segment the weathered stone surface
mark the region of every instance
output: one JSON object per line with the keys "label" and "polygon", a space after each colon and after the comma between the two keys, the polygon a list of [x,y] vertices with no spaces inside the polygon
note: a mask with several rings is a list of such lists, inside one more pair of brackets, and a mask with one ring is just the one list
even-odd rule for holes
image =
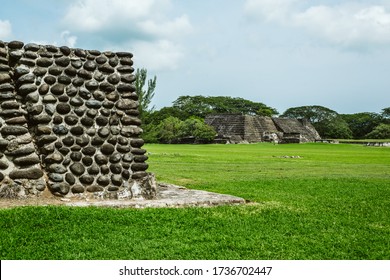
{"label": "weathered stone surface", "polygon": [[72,127],[70,130],[70,132],[74,135],[79,136],[77,135],[82,135],[84,132],[84,128],[81,126],[74,126],[76,127]]}
{"label": "weathered stone surface", "polygon": [[69,173],[66,173],[65,176],[66,183],[67,181],[70,185],[74,185],[76,181],[76,180],[73,174]]}
{"label": "weathered stone surface", "polygon": [[85,168],[81,163],[75,162],[77,163],[74,163],[69,167],[71,172],[76,175],[81,175],[85,172]]}
{"label": "weathered stone surface", "polygon": [[115,147],[111,144],[104,144],[103,146],[102,144],[101,151],[102,153],[106,155],[110,155],[115,151]]}
{"label": "weathered stone surface", "polygon": [[122,99],[124,100],[120,100],[116,103],[115,107],[121,110],[126,110],[133,109],[137,108],[139,104],[137,103],[139,102],[128,99]]}
{"label": "weathered stone surface", "polygon": [[88,108],[100,109],[99,108],[101,107],[102,103],[100,101],[91,99],[89,101],[88,99],[85,103]]}
{"label": "weathered stone surface", "polygon": [[63,84],[55,84],[55,85],[51,87],[51,92],[56,95],[61,95],[63,94],[65,89],[65,85]]}
{"label": "weathered stone surface", "polygon": [[60,182],[62,183],[54,183],[49,185],[49,189],[54,193],[58,193],[64,195],[68,194],[70,190],[70,186],[69,184],[65,182]]}
{"label": "weathered stone surface", "polygon": [[81,152],[79,152],[75,151],[71,153],[70,158],[74,161],[79,161],[81,160],[83,156]]}
{"label": "weathered stone surface", "polygon": [[102,137],[96,136],[91,139],[91,144],[95,146],[100,146],[104,143],[104,139],[100,138]]}
{"label": "weathered stone surface", "polygon": [[100,173],[100,167],[95,163],[94,163],[89,167],[87,169],[88,174],[92,175],[96,175]]}
{"label": "weathered stone surface", "polygon": [[90,192],[94,193],[95,192],[100,192],[104,190],[102,187],[98,186],[89,186],[88,188],[87,186],[87,191]]}
{"label": "weathered stone surface", "polygon": [[82,163],[86,166],[90,166],[93,162],[93,161],[92,157],[88,156],[84,156],[82,159]]}
{"label": "weathered stone surface", "polygon": [[29,43],[25,45],[24,48],[26,51],[30,51],[35,52],[39,50],[40,48],[40,46],[34,43]]}
{"label": "weathered stone surface", "polygon": [[49,58],[42,57],[42,58],[37,59],[36,62],[37,65],[43,67],[48,67],[53,64],[53,59]]}
{"label": "weathered stone surface", "polygon": [[120,164],[114,163],[115,164],[111,164],[109,168],[110,168],[110,171],[114,174],[121,174],[122,170],[122,168]]}
{"label": "weathered stone surface", "polygon": [[69,104],[63,103],[59,103],[56,107],[56,111],[60,114],[64,115],[68,114],[71,110],[71,108]]}
{"label": "weathered stone surface", "polygon": [[148,158],[148,156],[144,155],[135,155],[134,157],[134,161],[137,162],[143,162],[147,160]]}
{"label": "weathered stone surface", "polygon": [[56,125],[52,128],[54,129],[52,130],[55,134],[60,135],[66,135],[68,132],[69,131],[67,127],[63,125]]}
{"label": "weathered stone surface", "polygon": [[86,90],[88,89],[80,88],[79,91],[79,96],[86,100],[90,99],[91,98],[91,94],[90,91]]}
{"label": "weathered stone surface", "polygon": [[25,99],[27,103],[38,103],[40,98],[39,93],[37,91],[33,91],[35,92],[32,92],[28,94],[27,93],[26,99]]}
{"label": "weathered stone surface", "polygon": [[70,85],[68,84],[72,83],[71,77],[70,79],[68,76],[64,75],[60,75],[58,78],[58,82],[65,85]]}
{"label": "weathered stone surface", "polygon": [[27,112],[31,115],[37,115],[41,114],[44,108],[44,106],[40,104],[39,105],[31,106],[27,107]]}
{"label": "weathered stone surface", "polygon": [[62,182],[64,180],[63,175],[56,173],[49,173],[48,176],[51,181],[58,182]]}
{"label": "weathered stone surface", "polygon": [[82,175],[79,179],[81,183],[87,185],[91,185],[94,181],[94,177],[90,175],[84,174],[86,175]]}
{"label": "weathered stone surface", "polygon": [[6,120],[6,124],[11,125],[20,124],[18,125],[26,124],[27,122],[26,118],[24,117],[26,116],[20,116],[16,117],[13,117]]}
{"label": "weathered stone surface", "polygon": [[40,163],[40,160],[37,154],[30,154],[32,155],[21,157],[15,158],[14,160],[14,164],[16,164],[22,166],[34,165],[35,164]]}
{"label": "weathered stone surface", "polygon": [[38,179],[42,177],[43,176],[43,172],[40,168],[34,167],[31,168],[21,169],[12,170],[9,175],[10,178],[13,179]]}
{"label": "weathered stone surface", "polygon": [[19,41],[16,40],[12,41],[8,43],[8,47],[11,49],[19,49],[23,48],[24,44],[24,43],[20,41]]}
{"label": "weathered stone surface", "polygon": [[28,129],[22,126],[5,126],[1,128],[0,132],[4,135],[20,135],[24,134],[28,132]]}
{"label": "weathered stone surface", "polygon": [[148,166],[148,164],[146,163],[134,163],[131,165],[131,169],[134,171],[143,171],[147,170]]}
{"label": "weathered stone surface", "polygon": [[70,63],[70,58],[68,57],[62,56],[62,57],[55,59],[55,63],[59,66],[65,67],[69,65]]}
{"label": "weathered stone surface", "polygon": [[110,133],[110,131],[107,127],[103,127],[98,130],[98,135],[102,137],[102,138],[106,138]]}
{"label": "weathered stone surface", "polygon": [[111,181],[113,185],[117,186],[121,186],[123,183],[123,179],[121,175],[120,175],[115,174],[111,176]]}
{"label": "weathered stone surface", "polygon": [[48,170],[49,172],[63,174],[67,172],[67,168],[60,164],[51,164],[50,166],[49,164]]}
{"label": "weathered stone surface", "polygon": [[[23,43],[11,43],[17,48],[10,48],[10,44],[0,43],[0,116],[3,120],[0,124],[0,135],[7,139],[0,139],[0,146],[9,160],[13,162],[12,168],[8,161],[0,160],[0,170],[6,170],[10,177],[19,179],[42,178],[43,172],[38,165],[41,163],[49,180],[48,189],[57,195],[78,194],[98,192],[115,192],[110,197],[117,197],[116,192],[122,190],[123,182],[138,178],[142,179],[147,168],[145,150],[140,149],[144,141],[137,136],[141,133],[137,97],[133,83],[135,79],[132,57],[130,53],[121,52],[117,53],[111,52],[88,51],[48,45],[27,44],[23,50]],[[35,193],[39,189],[32,186]],[[5,176],[1,172],[0,180]],[[46,189],[44,185],[39,191]]]}
{"label": "weathered stone surface", "polygon": [[125,137],[138,137],[143,131],[140,127],[136,126],[124,126],[120,131],[121,135]]}
{"label": "weathered stone surface", "polygon": [[103,165],[108,163],[108,158],[104,155],[100,154],[96,154],[94,158],[95,158],[95,162],[100,165]]}
{"label": "weathered stone surface", "polygon": [[18,109],[20,106],[20,104],[14,100],[9,100],[11,101],[6,101],[2,103],[1,104],[1,108],[4,109]]}
{"label": "weathered stone surface", "polygon": [[37,90],[37,86],[34,84],[25,84],[21,85],[18,89],[18,93],[19,93],[24,96],[31,92],[35,92],[33,91]]}
{"label": "weathered stone surface", "polygon": [[84,187],[80,185],[75,185],[77,186],[73,186],[71,190],[72,192],[72,193],[76,194],[83,193],[85,192],[85,188]]}
{"label": "weathered stone surface", "polygon": [[117,145],[116,150],[122,154],[127,153],[131,151],[131,148],[128,146],[121,145]]}
{"label": "weathered stone surface", "polygon": [[98,70],[102,72],[109,73],[114,73],[115,71],[115,70],[110,64],[104,63],[106,64],[102,64],[98,66]]}
{"label": "weathered stone surface", "polygon": [[131,146],[135,148],[139,148],[143,146],[144,144],[144,140],[139,138],[140,139],[131,139],[130,144]]}
{"label": "weathered stone surface", "polygon": [[70,125],[74,125],[79,122],[77,121],[79,120],[77,116],[73,115],[67,115],[67,117],[66,115],[64,119],[66,123],[66,124]]}
{"label": "weathered stone surface", "polygon": [[5,161],[0,161],[0,169],[4,170],[8,168],[9,167],[8,163],[4,162]]}
{"label": "weathered stone surface", "polygon": [[123,170],[121,176],[122,174],[122,177],[126,180],[130,179],[131,175],[131,174],[129,170]]}
{"label": "weathered stone surface", "polygon": [[44,159],[45,163],[51,165],[49,164],[57,163],[61,163],[63,160],[63,156],[59,153],[54,153],[50,155],[49,155]]}
{"label": "weathered stone surface", "polygon": [[97,183],[102,186],[106,186],[110,184],[110,178],[107,176],[99,176],[97,179]]}
{"label": "weathered stone surface", "polygon": [[33,71],[33,74],[37,76],[43,76],[47,73],[47,69],[45,68],[40,67],[36,67]]}
{"label": "weathered stone surface", "polygon": [[131,148],[131,153],[135,155],[143,155],[147,152],[146,151],[145,149],[133,148],[132,150]]}
{"label": "weathered stone surface", "polygon": [[102,165],[100,168],[101,174],[106,175],[107,173],[108,175],[110,171],[107,165]]}
{"label": "weathered stone surface", "polygon": [[95,154],[96,150],[96,148],[91,146],[88,146],[82,149],[82,153],[85,155],[91,156]]}
{"label": "weathered stone surface", "polygon": [[7,83],[11,81],[11,78],[9,74],[7,73],[0,73],[0,83],[4,83],[8,82]]}
{"label": "weathered stone surface", "polygon": [[78,76],[87,80],[88,80],[92,79],[92,75],[91,72],[88,71],[84,69],[79,69],[81,70],[78,70],[77,74]]}

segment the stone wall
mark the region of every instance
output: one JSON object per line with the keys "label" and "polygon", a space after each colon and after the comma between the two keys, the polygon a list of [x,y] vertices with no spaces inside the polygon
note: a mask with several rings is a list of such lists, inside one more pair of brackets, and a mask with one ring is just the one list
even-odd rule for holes
{"label": "stone wall", "polygon": [[144,142],[140,136],[141,132],[138,106],[138,97],[135,93],[132,54],[127,52],[104,52],[46,45],[27,44],[17,41],[7,43],[0,41],[0,177],[1,193],[15,193],[19,196],[38,195],[47,189],[53,194],[61,196],[87,196],[106,198],[125,198],[140,197],[153,198],[155,194],[155,184],[151,175],[146,172],[148,166],[146,152],[142,147]]}

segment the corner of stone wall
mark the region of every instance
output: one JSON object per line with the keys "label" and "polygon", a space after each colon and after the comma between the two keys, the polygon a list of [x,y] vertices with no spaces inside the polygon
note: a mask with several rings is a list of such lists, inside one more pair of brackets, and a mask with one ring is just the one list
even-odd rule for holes
{"label": "corner of stone wall", "polygon": [[142,147],[145,142],[142,140],[138,107],[138,97],[135,93],[132,54],[125,52],[102,52],[94,50],[71,49],[67,47],[43,46],[35,44],[27,44],[17,41],[6,43],[0,42],[0,196],[37,196],[47,188],[55,195],[69,197],[121,198],[126,199],[141,197],[150,199],[155,196],[155,181],[152,175],[146,172],[148,166],[146,152]]}

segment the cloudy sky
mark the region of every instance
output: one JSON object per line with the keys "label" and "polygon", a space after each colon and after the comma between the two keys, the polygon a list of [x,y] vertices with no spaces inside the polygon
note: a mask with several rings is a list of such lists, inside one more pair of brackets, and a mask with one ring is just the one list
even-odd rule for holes
{"label": "cloudy sky", "polygon": [[265,104],[275,108],[282,114],[287,108],[306,105],[322,105],[340,113],[379,112],[386,107],[390,107],[390,0],[384,0],[218,0],[20,0],[0,0],[0,41],[18,40],[43,44],[67,45],[76,48],[123,51],[129,51],[134,54],[135,68],[146,68],[150,77],[157,75],[157,87],[154,102],[157,108],[168,106],[180,95],[196,95],[240,97]]}

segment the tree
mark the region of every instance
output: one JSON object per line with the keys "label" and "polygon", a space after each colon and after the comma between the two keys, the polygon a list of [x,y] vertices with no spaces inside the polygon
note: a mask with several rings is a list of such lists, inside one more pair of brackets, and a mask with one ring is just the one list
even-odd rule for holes
{"label": "tree", "polygon": [[342,138],[347,139],[352,138],[352,132],[349,128],[347,124],[341,117],[337,112],[325,107],[321,106],[303,106],[299,107],[295,107],[287,109],[281,116],[282,117],[290,118],[305,119],[309,120],[316,129],[322,138]]}
{"label": "tree", "polygon": [[173,102],[173,107],[178,109],[188,116],[194,116],[202,118],[209,114],[218,114],[222,113],[239,114],[261,115],[265,115],[270,116],[278,114],[277,110],[273,108],[269,107],[262,103],[258,102],[249,101],[242,98],[236,98],[221,96],[212,97],[208,96],[203,96],[200,95],[196,96],[181,96]]}
{"label": "tree", "polygon": [[147,114],[153,111],[155,107],[149,108],[149,107],[153,98],[155,94],[156,82],[156,77],[155,75],[153,79],[149,79],[147,85],[147,89],[144,89],[146,83],[147,75],[147,70],[143,68],[141,69],[137,69],[135,76],[136,76],[135,85],[137,96],[138,94],[139,106],[140,116],[141,120],[143,120],[145,116],[145,114]]}
{"label": "tree", "polygon": [[379,114],[375,113],[363,112],[364,113],[348,114],[344,114],[340,116],[345,120],[353,134],[353,138],[358,139],[359,139],[363,138],[382,122],[382,116]]}
{"label": "tree", "polygon": [[193,118],[188,118],[187,120],[183,121],[181,128],[181,136],[184,137],[189,137],[193,136],[197,141],[201,140],[210,141],[214,139],[217,133],[216,132],[213,127],[210,126],[206,124],[203,120],[197,118],[191,117]]}
{"label": "tree", "polygon": [[160,122],[160,123],[157,128],[157,137],[160,142],[166,143],[170,143],[174,140],[178,139],[180,137],[181,133],[182,121],[179,119],[175,117],[169,117]]}
{"label": "tree", "polygon": [[382,116],[385,118],[390,118],[390,107],[389,107],[382,109]]}
{"label": "tree", "polygon": [[390,107],[388,107],[383,109],[382,108],[382,112],[381,115],[383,119],[382,118],[383,123],[390,124]]}
{"label": "tree", "polygon": [[376,127],[375,127],[373,131],[367,134],[366,137],[369,139],[390,139],[390,124],[387,124],[383,123],[381,124],[380,124]]}

